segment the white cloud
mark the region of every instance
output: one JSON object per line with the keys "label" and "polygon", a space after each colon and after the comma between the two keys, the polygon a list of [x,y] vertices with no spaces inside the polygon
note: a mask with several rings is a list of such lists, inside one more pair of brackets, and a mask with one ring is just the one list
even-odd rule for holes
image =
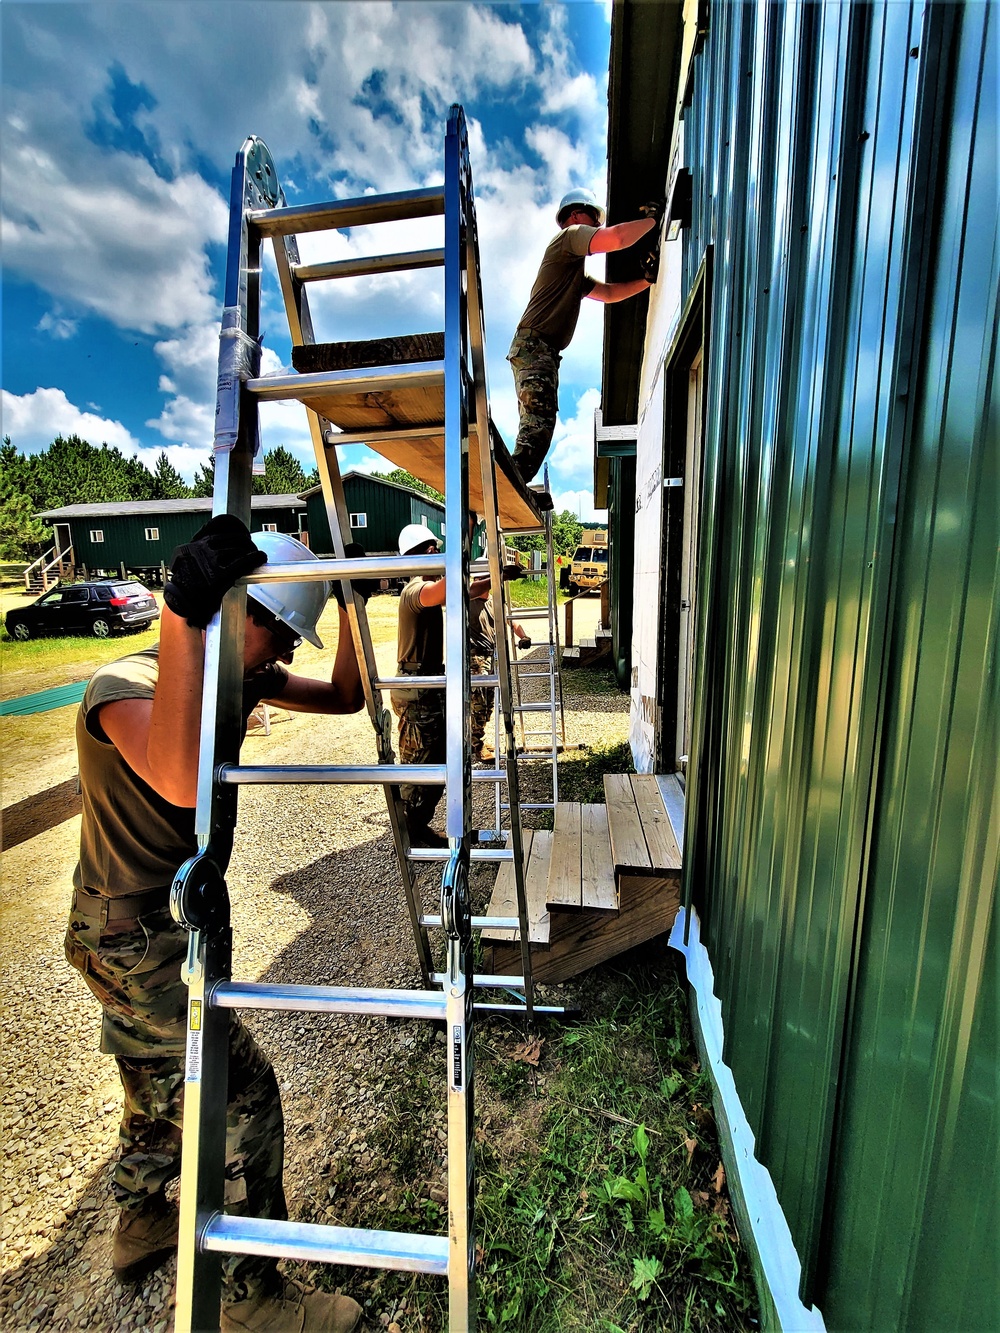
{"label": "white cloud", "polygon": [[122,423],[88,412],[83,412],[70,402],[63,390],[56,388],[40,388],[31,393],[19,396],[2,390],[3,433],[10,436],[15,446],[26,454],[46,449],[57,435],[68,436],[75,433],[95,445],[106,444],[120,448],[127,456],[139,449],[139,443]]}
{"label": "white cloud", "polygon": [[568,510],[584,523],[599,526],[607,526],[607,510],[594,510],[592,491],[583,490],[571,491],[553,491],[554,512],[559,513]]}
{"label": "white cloud", "polygon": [[[506,350],[553,227],[554,204],[570,184],[586,184],[604,197],[604,82],[578,65],[561,5],[544,6],[542,39],[533,49],[513,7],[498,10],[467,4],[275,4],[243,0],[235,30],[232,5],[11,5],[5,17],[5,265],[53,295],[52,336],[85,311],[117,325],[156,334],[164,406],[149,422],[173,450],[203,450],[211,440],[221,299],[217,242],[224,240],[227,210],[212,173],[225,175],[246,133],[261,133],[271,147],[290,202],[422,186],[442,180],[444,120],[451,102],[484,100],[470,126],[479,216],[493,413],[512,442],[517,416]],[[429,271],[309,287],[319,339],[343,340],[443,328],[441,272]],[[300,238],[304,261],[440,245],[440,218]],[[585,301],[577,335],[562,361],[563,394],[571,403],[600,380],[601,308]],[[283,444],[310,466],[312,449],[303,408],[292,404],[263,407],[265,448]],[[285,319],[273,275],[268,275],[263,313],[265,373],[289,356]],[[514,121],[488,112],[498,93],[529,118],[524,140],[505,137]],[[109,92],[112,65],[136,92],[131,118]],[[94,134],[96,116],[116,133]]]}
{"label": "white cloud", "polygon": [[593,438],[595,409],[600,406],[600,392],[596,389],[587,389],[578,399],[573,417],[568,419],[559,418],[554,435],[554,443],[549,455],[550,470],[553,478],[553,486],[576,487],[592,482],[593,470]]}
{"label": "white cloud", "polygon": [[5,176],[18,182],[17,192],[5,191],[3,205],[4,267],[55,296],[63,305],[99,315],[118,327],[151,333],[208,317],[217,304],[205,244],[225,238],[228,212],[218,194],[193,173],[162,181],[144,159],[123,154],[103,155],[84,149],[78,128],[65,120],[55,126],[46,118],[59,141],[59,153],[46,151],[22,134],[10,133],[5,150]]}
{"label": "white cloud", "polygon": [[68,340],[75,336],[79,321],[47,311],[41,318],[36,326],[38,331],[49,333],[54,340]]}

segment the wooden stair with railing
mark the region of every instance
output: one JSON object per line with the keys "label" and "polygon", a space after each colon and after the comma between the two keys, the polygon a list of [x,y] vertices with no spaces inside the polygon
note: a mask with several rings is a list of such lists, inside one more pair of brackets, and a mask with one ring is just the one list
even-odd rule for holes
{"label": "wooden stair with railing", "polygon": [[[606,805],[560,802],[556,809],[554,832],[526,830],[524,837],[525,879],[533,976],[540,982],[564,981],[671,928],[680,904],[681,852],[655,776],[610,774],[604,778]],[[485,970],[499,974],[518,974],[521,966],[518,930],[483,931],[483,943],[493,952]],[[513,866],[507,861],[501,867],[487,913],[492,916],[516,916]]]}

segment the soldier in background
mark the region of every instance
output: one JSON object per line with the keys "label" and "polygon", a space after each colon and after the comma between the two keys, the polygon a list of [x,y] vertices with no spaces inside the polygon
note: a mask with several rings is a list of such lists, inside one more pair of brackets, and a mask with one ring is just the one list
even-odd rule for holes
{"label": "soldier in background", "polygon": [[[400,594],[397,650],[399,675],[444,675],[444,630],[443,609],[446,597],[446,578],[415,576]],[[445,693],[442,689],[394,689],[389,697],[399,723],[399,757],[402,764],[443,764],[446,759]],[[438,785],[401,784],[399,790],[404,806],[408,834],[412,846],[447,847],[449,839],[428,827],[445,788]],[[494,639],[490,641],[488,659],[474,651],[481,630],[481,613],[477,616],[477,604],[489,597],[491,582],[488,575],[470,581],[470,631],[473,662],[491,662]],[[400,555],[434,554],[439,550],[438,539],[425,525],[409,524],[399,534]],[[488,694],[492,702],[492,690],[473,690],[473,696]],[[482,705],[473,704],[473,714],[482,717]],[[484,718],[478,739],[481,747],[486,722]],[[517,566],[510,566],[510,578],[520,573]],[[488,621],[492,631],[492,614]]]}

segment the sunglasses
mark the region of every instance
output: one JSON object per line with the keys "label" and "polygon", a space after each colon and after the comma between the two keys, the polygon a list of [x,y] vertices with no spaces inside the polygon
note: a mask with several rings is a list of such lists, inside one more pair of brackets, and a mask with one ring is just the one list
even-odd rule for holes
{"label": "sunglasses", "polygon": [[303,642],[302,637],[297,635],[285,624],[259,603],[252,600],[248,601],[248,613],[255,624],[269,632],[284,652],[292,652],[299,648]]}

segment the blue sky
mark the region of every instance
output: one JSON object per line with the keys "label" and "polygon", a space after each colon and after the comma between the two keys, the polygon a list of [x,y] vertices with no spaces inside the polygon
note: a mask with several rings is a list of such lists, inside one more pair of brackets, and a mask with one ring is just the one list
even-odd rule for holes
{"label": "blue sky", "polygon": [[[211,448],[230,173],[236,151],[251,132],[267,141],[290,204],[431,185],[441,181],[447,107],[459,100],[469,120],[482,256],[492,413],[511,444],[518,414],[505,353],[553,225],[554,203],[574,184],[605,194],[609,5],[586,1],[556,4],[307,3],[291,0],[142,0],[76,4],[5,0],[0,9],[3,43],[3,431],[26,453],[45,447],[59,432],[117,445],[151,464],[162,449],[188,479]],[[309,293],[319,341],[364,338],[443,328],[441,272],[432,270],[314,286]],[[550,461],[556,505],[591,516],[592,418],[599,401],[602,312],[597,302],[585,301],[577,333],[563,360],[560,417]],[[304,261],[440,245],[440,218],[299,238]],[[287,445],[309,466],[313,457],[303,408],[279,403],[262,409],[265,448]],[[285,320],[268,255],[264,310],[265,373],[290,364]],[[344,451],[342,466],[385,467],[384,461],[361,449]]]}

